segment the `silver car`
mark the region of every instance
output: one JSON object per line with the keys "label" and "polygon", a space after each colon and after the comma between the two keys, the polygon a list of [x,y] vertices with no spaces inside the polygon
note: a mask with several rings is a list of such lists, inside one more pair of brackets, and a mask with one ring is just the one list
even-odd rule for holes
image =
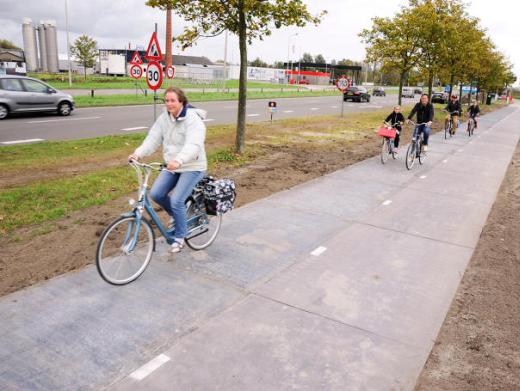
{"label": "silver car", "polygon": [[37,79],[26,77],[11,75],[0,75],[0,119],[4,119],[11,113],[38,112],[56,112],[60,115],[68,117],[74,108],[74,101],[71,95],[59,91]]}

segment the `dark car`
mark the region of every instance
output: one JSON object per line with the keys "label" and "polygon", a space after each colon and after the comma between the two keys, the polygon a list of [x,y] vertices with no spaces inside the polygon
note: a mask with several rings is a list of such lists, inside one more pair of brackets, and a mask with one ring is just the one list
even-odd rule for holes
{"label": "dark car", "polygon": [[432,94],[431,98],[431,102],[434,103],[439,103],[444,104],[448,101],[448,97],[446,93],[440,92],[436,92]]}
{"label": "dark car", "polygon": [[383,87],[375,87],[373,90],[373,96],[386,96],[386,93]]}
{"label": "dark car", "polygon": [[364,101],[369,102],[371,96],[368,92],[366,88],[358,86],[354,86],[350,87],[345,91],[343,96],[343,100],[346,101],[350,100],[360,102]]}

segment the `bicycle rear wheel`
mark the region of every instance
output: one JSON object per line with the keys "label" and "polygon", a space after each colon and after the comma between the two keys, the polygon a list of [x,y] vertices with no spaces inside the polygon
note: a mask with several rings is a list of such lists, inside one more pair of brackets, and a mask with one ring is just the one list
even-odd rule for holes
{"label": "bicycle rear wheel", "polygon": [[384,164],[387,162],[390,152],[390,144],[389,146],[390,140],[385,137],[384,137],[382,141],[381,154],[381,163]]}
{"label": "bicycle rear wheel", "polygon": [[101,277],[107,282],[114,285],[125,285],[135,280],[144,272],[150,261],[154,250],[154,234],[150,223],[144,219],[138,219],[134,216],[123,216],[113,221],[105,230],[102,234],[99,240],[96,252],[96,263],[97,269]]}
{"label": "bicycle rear wheel", "polygon": [[222,219],[222,214],[214,215],[209,215],[207,214],[205,205],[201,204],[197,204],[189,201],[187,211],[187,218],[190,223],[188,227],[188,235],[185,239],[186,244],[193,250],[201,250],[206,248],[214,242],[220,230]]}
{"label": "bicycle rear wheel", "polygon": [[417,156],[420,164],[422,165],[424,162],[426,158],[426,154],[422,151],[423,143],[421,140],[419,143],[419,148],[417,152]]}
{"label": "bicycle rear wheel", "polygon": [[407,150],[406,157],[405,161],[406,167],[410,171],[413,166],[415,161],[416,155],[416,142],[412,141],[409,146]]}

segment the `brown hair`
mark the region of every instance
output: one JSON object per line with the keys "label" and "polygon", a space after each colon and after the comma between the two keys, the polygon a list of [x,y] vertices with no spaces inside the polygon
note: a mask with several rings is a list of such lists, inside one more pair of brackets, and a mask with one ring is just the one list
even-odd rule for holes
{"label": "brown hair", "polygon": [[185,106],[188,104],[188,100],[183,90],[177,87],[176,87],[171,86],[167,87],[164,94],[165,97],[167,93],[171,93],[172,92],[176,94],[179,101],[181,103]]}

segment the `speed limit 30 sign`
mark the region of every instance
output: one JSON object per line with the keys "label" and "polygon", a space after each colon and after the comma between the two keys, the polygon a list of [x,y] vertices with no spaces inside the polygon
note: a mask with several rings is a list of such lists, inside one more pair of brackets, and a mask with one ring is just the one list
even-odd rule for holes
{"label": "speed limit 30 sign", "polygon": [[148,63],[147,71],[146,75],[147,83],[150,89],[155,91],[161,87],[163,79],[162,68],[160,64],[156,60]]}
{"label": "speed limit 30 sign", "polygon": [[142,74],[142,69],[140,65],[132,65],[132,66],[130,69],[130,75],[132,78],[137,79],[141,78]]}

